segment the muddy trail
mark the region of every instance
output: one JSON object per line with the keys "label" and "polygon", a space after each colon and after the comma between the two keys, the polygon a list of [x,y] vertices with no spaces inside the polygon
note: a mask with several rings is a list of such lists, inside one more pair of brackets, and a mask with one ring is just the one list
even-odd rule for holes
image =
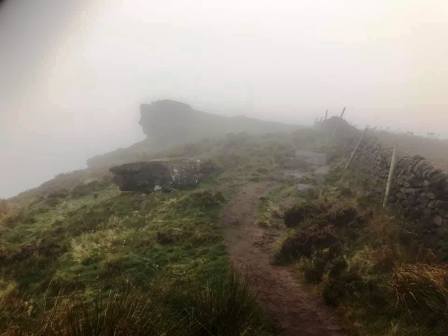
{"label": "muddy trail", "polygon": [[282,336],[342,336],[344,333],[330,310],[319,297],[308,292],[298,282],[287,267],[271,265],[272,247],[276,236],[259,226],[256,222],[259,199],[273,187],[267,183],[250,183],[243,187],[230,202],[223,214],[223,224],[225,228],[225,239],[233,267],[247,279],[251,288],[257,296],[258,300],[265,311],[280,330]]}

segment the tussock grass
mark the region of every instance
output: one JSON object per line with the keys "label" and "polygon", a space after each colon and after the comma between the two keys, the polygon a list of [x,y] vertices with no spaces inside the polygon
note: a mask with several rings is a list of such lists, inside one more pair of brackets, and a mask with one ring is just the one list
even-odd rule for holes
{"label": "tussock grass", "polygon": [[[159,280],[147,291],[131,288],[115,291],[104,292],[99,291],[91,300],[79,295],[57,296],[48,300],[53,302],[50,309],[37,308],[43,312],[35,317],[31,312],[27,301],[15,298],[15,309],[8,308],[9,315],[2,314],[3,318],[0,330],[0,335],[7,336],[23,335],[28,336],[84,336],[88,335],[107,336],[139,336],[156,335],[189,336],[239,336],[244,335],[251,336],[268,335],[269,329],[255,300],[244,281],[233,274],[229,274],[223,278],[215,279],[203,286],[190,282],[184,282],[167,285],[165,281]],[[12,300],[1,302],[12,304]]]}
{"label": "tussock grass", "polygon": [[407,313],[413,317],[424,320],[428,323],[442,322],[448,326],[448,268],[425,264],[408,264],[397,267],[393,273],[393,287],[395,292],[397,305],[404,308]]}

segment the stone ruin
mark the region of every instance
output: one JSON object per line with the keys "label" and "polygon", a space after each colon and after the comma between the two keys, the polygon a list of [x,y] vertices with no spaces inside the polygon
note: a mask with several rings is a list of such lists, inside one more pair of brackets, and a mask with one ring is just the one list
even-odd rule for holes
{"label": "stone ruin", "polygon": [[205,178],[215,171],[216,167],[210,161],[190,160],[182,160],[178,161],[158,161],[138,162],[126,164],[114,167],[110,169],[113,175],[113,182],[118,185],[121,191],[132,191],[148,193],[160,190],[168,191],[172,189],[178,189],[195,187]]}

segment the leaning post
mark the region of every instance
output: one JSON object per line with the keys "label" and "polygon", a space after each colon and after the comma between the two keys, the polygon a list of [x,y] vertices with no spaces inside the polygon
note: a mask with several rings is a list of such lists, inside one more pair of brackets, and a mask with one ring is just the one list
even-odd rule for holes
{"label": "leaning post", "polygon": [[383,204],[383,208],[386,208],[387,206],[388,201],[391,187],[395,170],[396,162],[396,146],[394,146],[392,156],[389,172],[388,178],[387,181],[385,194]]}
{"label": "leaning post", "polygon": [[367,133],[368,129],[368,127],[366,127],[360,137],[357,144],[356,145],[351,154],[344,168],[344,170],[347,170],[350,166],[352,162],[362,143]]}

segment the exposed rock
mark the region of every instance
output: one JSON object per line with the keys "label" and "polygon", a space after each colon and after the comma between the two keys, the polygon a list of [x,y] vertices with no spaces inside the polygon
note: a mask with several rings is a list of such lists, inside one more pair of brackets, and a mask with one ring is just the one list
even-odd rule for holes
{"label": "exposed rock", "polygon": [[433,223],[437,226],[442,226],[443,222],[443,218],[440,216],[435,216],[433,220]]}
{"label": "exposed rock", "polygon": [[182,160],[180,161],[161,161],[139,162],[121,165],[110,169],[113,174],[113,180],[119,187],[121,191],[136,191],[148,193],[160,190],[168,190],[172,188],[176,188],[195,187],[204,178],[211,174],[216,168],[211,162],[207,161],[203,162],[196,160]]}
{"label": "exposed rock", "polygon": [[302,192],[301,193],[310,191],[315,189],[315,186],[310,184],[300,183],[296,186],[298,192]]}
{"label": "exposed rock", "polygon": [[169,144],[179,144],[198,141],[204,138],[220,136],[230,133],[237,133],[244,132],[254,134],[270,133],[295,129],[296,127],[280,123],[263,121],[240,116],[236,117],[225,117],[196,110],[187,104],[172,100],[162,100],[147,104],[141,105],[141,117],[140,124],[148,138],[158,143]]}
{"label": "exposed rock", "polygon": [[166,164],[159,162],[139,162],[137,163],[131,163],[111,168],[110,170],[114,175],[113,180],[119,187],[121,191],[130,191],[153,192],[159,186],[169,187],[173,181],[170,169]]}
{"label": "exposed rock", "polygon": [[432,209],[436,209],[437,207],[437,201],[430,201],[428,204],[428,208]]}
{"label": "exposed rock", "polygon": [[300,161],[302,161],[311,166],[320,166],[327,165],[327,154],[323,153],[301,150],[296,150],[295,153],[295,157]]}
{"label": "exposed rock", "polygon": [[436,199],[436,195],[434,193],[430,192],[426,194],[427,197],[432,200]]}

